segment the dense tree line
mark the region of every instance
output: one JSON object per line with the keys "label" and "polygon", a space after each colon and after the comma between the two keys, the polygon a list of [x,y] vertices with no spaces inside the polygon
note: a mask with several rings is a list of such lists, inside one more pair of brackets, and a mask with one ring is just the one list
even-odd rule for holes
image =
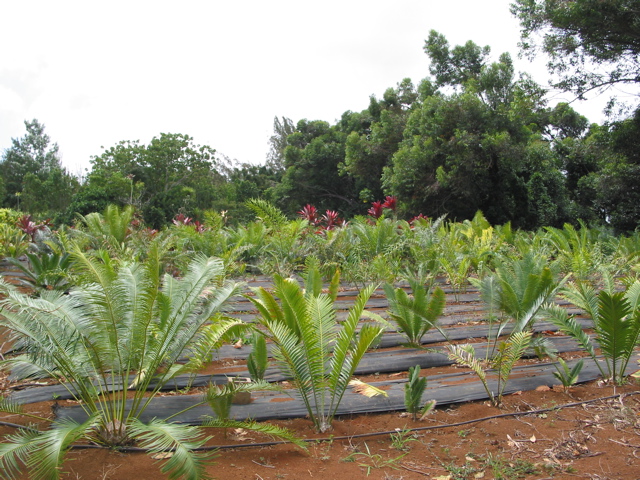
{"label": "dense tree line", "polygon": [[[81,183],[61,167],[57,144],[52,144],[39,121],[25,122],[27,134],[5,151],[0,164],[2,205],[56,218],[57,222],[71,223],[78,215],[103,210],[108,204],[133,205],[148,224],[159,228],[179,213],[198,218],[207,210],[224,210],[229,221],[241,221],[251,215],[244,202],[254,197],[268,200],[293,217],[305,204],[314,204],[320,211],[337,210],[344,218],[366,213],[370,203],[391,194],[398,199],[398,214],[407,218],[420,214],[464,221],[480,210],[492,224],[511,222],[514,227],[530,229],[583,221],[627,232],[636,229],[640,220],[640,139],[640,109],[621,120],[592,125],[566,103],[549,105],[545,88],[535,83],[527,74],[515,72],[509,53],[492,60],[490,48],[470,42],[452,47],[441,33],[431,31],[423,47],[430,61],[429,76],[416,84],[406,78],[377,98],[373,94],[365,111],[346,111],[334,124],[318,120],[276,118],[265,165],[239,165],[183,134],[161,134],[145,145],[137,141],[123,141],[93,157],[87,178]],[[639,82],[633,26],[626,17],[640,15],[637,1],[610,1],[560,2],[517,0],[511,9],[521,22],[524,52],[535,51],[535,35],[541,34],[542,49],[551,57],[550,71],[556,75],[555,86],[574,91],[578,97],[616,82]],[[603,16],[596,20],[590,17],[596,11]]]}

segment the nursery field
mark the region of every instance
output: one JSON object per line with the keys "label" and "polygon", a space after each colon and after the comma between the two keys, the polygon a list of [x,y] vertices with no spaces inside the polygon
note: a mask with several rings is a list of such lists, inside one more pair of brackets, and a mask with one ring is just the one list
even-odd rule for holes
{"label": "nursery field", "polygon": [[131,207],[114,207],[81,217],[74,227],[56,231],[26,215],[6,211],[0,238],[0,436],[0,473],[6,479],[171,479],[384,478],[474,479],[479,478],[637,478],[640,444],[638,369],[640,334],[640,232],[626,238],[580,224],[529,232],[489,224],[480,212],[471,220],[456,222],[420,217],[407,221],[396,218],[391,197],[385,209],[345,222],[329,211],[321,220],[309,205],[292,221],[271,204],[257,200],[250,203],[257,220],[237,227],[225,227],[223,214],[211,214],[203,224],[180,214],[161,232],[145,227]]}
{"label": "nursery field", "polygon": [[[343,398],[330,431],[319,435],[307,417],[305,406],[271,358],[264,379],[281,385],[281,391],[252,391],[250,403],[232,405],[231,417],[272,423],[289,429],[307,442],[308,451],[240,427],[217,431],[204,445],[218,448],[216,461],[206,468],[215,479],[331,478],[426,478],[445,479],[500,478],[634,478],[640,461],[636,456],[640,445],[640,396],[634,396],[640,391],[634,382],[621,386],[602,383],[593,360],[587,359],[576,384],[565,390],[554,374],[553,361],[524,355],[511,372],[500,409],[491,405],[483,385],[469,369],[454,365],[445,348],[449,344],[473,344],[479,357],[485,357],[491,325],[477,289],[469,286],[465,292],[454,292],[442,279],[438,280],[446,295],[445,310],[438,322],[443,332],[432,329],[422,339],[422,348],[408,347],[402,334],[388,327],[376,348],[365,354],[355,372],[356,377],[386,392],[387,396],[366,397],[348,390]],[[246,364],[253,345],[240,341],[222,346],[211,362],[196,375],[177,377],[146,409],[141,421],[165,417],[202,401],[203,389],[210,383],[226,383],[228,377],[250,377]],[[62,478],[158,478],[161,459],[168,454],[157,454],[155,460],[145,453],[73,448],[62,468]],[[84,422],[86,414],[60,385],[29,386],[34,382],[5,382],[2,387],[14,400],[27,404],[26,410]],[[409,368],[419,364],[428,381],[422,401],[435,399],[438,407],[421,420],[414,420],[405,412],[404,393]],[[585,355],[575,341],[561,333],[554,324],[542,321],[532,327],[538,336],[548,339],[570,366]],[[248,298],[237,296],[230,300],[228,315],[254,323],[258,313]],[[344,320],[359,291],[342,284],[335,302],[338,320]],[[389,304],[382,289],[375,290],[366,304],[366,311],[388,317]],[[211,415],[211,406],[201,405],[173,418],[179,423],[200,424],[203,415]],[[588,333],[593,325],[575,306],[556,298],[556,304],[576,316]],[[249,279],[245,292],[257,287],[274,288],[268,277]],[[16,422],[13,415],[2,415],[1,421]],[[2,427],[2,435],[12,434],[11,427]],[[630,372],[637,368],[636,358],[629,365]],[[489,379],[490,388],[496,389],[495,380]]]}

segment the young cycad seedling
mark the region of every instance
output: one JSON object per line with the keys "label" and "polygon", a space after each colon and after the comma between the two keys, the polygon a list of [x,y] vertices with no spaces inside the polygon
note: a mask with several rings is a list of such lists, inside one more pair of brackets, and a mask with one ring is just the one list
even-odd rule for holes
{"label": "young cycad seedling", "polygon": [[412,419],[416,422],[418,413],[421,413],[421,419],[435,408],[436,402],[435,400],[431,400],[422,405],[422,397],[427,385],[427,377],[420,377],[420,366],[416,364],[416,366],[409,368],[409,374],[407,383],[405,385],[405,406],[408,413],[412,414]]}
{"label": "young cycad seedling", "polygon": [[263,380],[268,364],[268,359],[266,343],[264,335],[258,332],[255,332],[252,338],[252,350],[247,359],[247,366],[252,380]]}
{"label": "young cycad seedling", "polygon": [[401,288],[394,289],[391,285],[385,283],[384,288],[389,304],[389,315],[398,326],[398,330],[405,335],[409,346],[420,347],[422,338],[427,331],[435,327],[445,336],[444,333],[436,323],[438,317],[442,315],[445,304],[445,294],[438,286],[429,297],[424,285],[413,280],[408,280],[412,290],[412,296],[410,296]]}
{"label": "young cycad seedling", "polygon": [[[584,361],[581,359],[570,369],[568,365],[562,358],[558,357],[557,359],[558,363],[554,365],[557,371],[552,374],[562,383],[565,393],[568,393],[569,388],[573,385],[578,381],[578,377],[584,365]],[[559,364],[562,368],[558,367]]]}
{"label": "young cycad seedling", "polygon": [[[499,407],[501,405],[503,393],[505,389],[511,372],[516,363],[522,356],[531,343],[532,332],[515,332],[506,340],[499,343],[497,347],[497,353],[491,360],[484,362],[478,360],[475,354],[475,349],[470,345],[452,345],[448,346],[449,352],[449,358],[459,364],[471,368],[481,381],[486,391],[493,406]],[[494,369],[498,376],[497,381],[496,390],[497,394],[490,388],[487,377],[487,368]]]}

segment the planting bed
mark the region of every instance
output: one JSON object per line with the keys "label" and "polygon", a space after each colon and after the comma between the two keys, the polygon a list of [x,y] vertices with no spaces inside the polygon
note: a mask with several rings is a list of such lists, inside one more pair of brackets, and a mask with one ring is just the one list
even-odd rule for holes
{"label": "planting bed", "polygon": [[[616,388],[598,383],[598,369],[586,358],[579,384],[566,393],[555,385],[554,368],[547,360],[524,359],[512,373],[506,391],[505,404],[501,410],[488,405],[486,393],[477,378],[465,368],[453,367],[444,352],[442,333],[434,330],[423,337],[425,350],[401,347],[404,337],[393,331],[386,332],[378,349],[367,354],[356,372],[357,376],[385,390],[389,396],[369,398],[347,391],[330,435],[315,434],[303,405],[276,368],[269,368],[265,379],[282,384],[284,393],[257,392],[249,405],[233,405],[231,415],[236,418],[270,421],[294,430],[300,437],[319,440],[309,443],[308,454],[290,445],[258,445],[271,440],[249,431],[213,432],[208,445],[224,446],[208,472],[219,479],[379,478],[450,478],[638,478],[640,449],[639,390],[634,384]],[[154,400],[142,420],[168,415],[202,399],[198,387],[225,382],[227,376],[247,376],[245,360],[252,346],[228,346],[222,347],[209,368],[195,378],[179,378],[173,390]],[[65,478],[158,479],[160,467],[145,454],[86,449],[73,451],[64,465]],[[476,344],[476,351],[482,356],[489,330],[478,293],[472,290],[456,295],[444,285],[448,302],[440,322],[450,342]],[[24,387],[1,378],[2,393],[27,404],[27,410],[81,420],[84,411],[69,401],[66,390],[58,385]],[[422,422],[414,421],[404,413],[404,388],[408,368],[419,363],[429,382],[423,400],[437,399],[439,408]],[[551,324],[538,323],[535,330],[549,338],[569,364],[584,354],[573,341],[559,334]],[[229,313],[250,322],[256,318],[251,302],[239,297]],[[198,425],[201,415],[213,415],[209,407],[196,407],[174,420]],[[388,305],[381,290],[376,292],[366,308],[383,316]],[[346,312],[357,292],[347,287],[340,292],[338,303]],[[17,416],[3,415],[0,420],[11,423],[20,421]],[[255,279],[250,286],[269,286],[267,279]],[[2,436],[14,432],[11,427],[0,427]],[[572,305],[562,305],[574,313],[578,313]],[[637,361],[631,361],[630,370],[637,369]]]}

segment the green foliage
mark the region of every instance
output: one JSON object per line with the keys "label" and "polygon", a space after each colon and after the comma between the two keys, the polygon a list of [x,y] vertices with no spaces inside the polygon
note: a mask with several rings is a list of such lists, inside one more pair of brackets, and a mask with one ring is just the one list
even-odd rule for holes
{"label": "green foliage", "polygon": [[2,223],[4,224],[0,224],[0,258],[8,257],[17,258],[23,255],[28,251],[29,245],[29,239],[28,235],[24,233],[14,226]]}
{"label": "green foliage", "polygon": [[427,385],[427,377],[420,377],[420,366],[417,365],[409,368],[408,375],[408,379],[405,385],[405,394],[404,401],[407,412],[412,414],[412,419],[416,422],[418,413],[420,413],[423,417],[435,408],[435,400],[428,401],[423,406],[422,401],[422,397]]}
{"label": "green foliage", "polygon": [[[68,295],[55,291],[42,290],[39,298],[31,298],[3,282],[1,286],[3,291],[1,326],[23,345],[23,354],[1,362],[4,368],[11,368],[14,375],[21,378],[47,376],[61,381],[86,412],[89,420],[81,426],[72,422],[28,438],[27,445],[20,451],[29,457],[27,463],[36,477],[57,478],[57,469],[69,444],[80,436],[111,446],[125,445],[137,437],[161,450],[167,447],[169,438],[179,455],[165,466],[172,478],[181,474],[189,462],[195,466],[198,460],[191,443],[192,427],[156,423],[143,427],[137,419],[163,386],[181,373],[190,371],[194,363],[202,362],[198,352],[210,353],[210,348],[241,322],[226,319],[216,313],[227,299],[238,293],[238,285],[225,282],[222,261],[196,255],[180,280],[161,274],[158,247],[153,244],[145,263],[123,262],[119,267],[106,256],[95,258],[77,248],[72,253],[75,267],[86,283],[73,287]],[[185,365],[178,362],[188,348],[194,359]],[[121,385],[124,381],[133,391],[132,395]],[[4,449],[17,448],[8,444]]]}
{"label": "green foliage", "polygon": [[639,32],[635,19],[638,4],[634,1],[616,1],[584,0],[576,2],[546,1],[540,0],[516,0],[511,7],[513,14],[518,17],[521,27],[521,49],[532,57],[538,52],[543,52],[549,57],[548,70],[557,76],[554,87],[575,92],[580,99],[592,90],[602,91],[616,83],[637,83],[640,66],[639,58],[640,48],[636,42]]}
{"label": "green foliage", "polygon": [[[374,286],[367,287],[359,294],[341,328],[337,322],[333,296],[321,292],[322,285],[316,262],[310,262],[306,271],[304,290],[295,280],[274,276],[275,288],[273,294],[262,288],[254,289],[255,297],[247,297],[256,307],[260,314],[260,323],[266,328],[268,337],[274,344],[273,356],[285,375],[291,378],[317,430],[323,433],[331,428],[331,423],[355,369],[366,351],[372,346],[382,333],[383,328],[366,322],[358,332],[357,327],[367,301],[374,290]],[[337,284],[340,278],[336,274],[331,283]],[[336,288],[329,288],[335,293]]]}
{"label": "green foliage", "polygon": [[9,258],[9,261],[26,275],[28,281],[38,288],[51,289],[62,289],[66,288],[72,275],[71,270],[72,263],[71,256],[67,253],[54,252],[50,253],[34,254],[26,253],[29,263],[29,267],[26,266],[16,258]]}
{"label": "green foliage", "polygon": [[410,346],[420,347],[422,338],[426,332],[435,327],[444,335],[443,331],[436,325],[437,318],[443,314],[445,303],[445,295],[442,289],[438,287],[429,296],[424,285],[409,279],[412,292],[411,297],[401,288],[394,289],[392,285],[385,283],[384,288],[390,309],[389,314],[391,318],[398,326],[399,331],[405,335]]}
{"label": "green foliage", "polygon": [[[512,370],[516,363],[522,356],[531,343],[531,332],[521,332],[514,333],[506,340],[500,342],[497,347],[497,352],[489,361],[483,362],[478,359],[475,354],[475,349],[470,345],[451,345],[447,346],[449,353],[449,358],[458,364],[470,368],[478,377],[482,383],[491,402],[495,407],[500,407],[502,403],[502,397]],[[495,394],[493,389],[489,386],[486,367],[494,369],[497,376]]]}
{"label": "green foliage", "polygon": [[585,349],[594,360],[602,375],[607,379],[619,384],[624,382],[626,368],[640,340],[640,281],[636,280],[624,291],[615,292],[603,290],[598,293],[592,286],[579,282],[570,284],[562,292],[564,297],[580,308],[584,310],[593,321],[596,334],[596,340],[605,359],[606,372],[597,360],[595,347],[589,335],[584,332],[577,322],[562,309],[558,307],[550,309],[550,320],[559,327],[561,331],[575,339],[581,347]]}
{"label": "green foliage", "polygon": [[268,359],[266,343],[264,335],[258,332],[255,332],[252,338],[251,347],[252,345],[252,350],[247,359],[247,365],[250,375],[253,380],[264,380],[264,375],[268,366]]}
{"label": "green foliage", "polygon": [[577,382],[580,373],[584,365],[584,362],[581,358],[571,369],[562,358],[558,357],[557,362],[554,366],[556,370],[553,374],[563,385],[565,393],[567,393],[569,388]]}

